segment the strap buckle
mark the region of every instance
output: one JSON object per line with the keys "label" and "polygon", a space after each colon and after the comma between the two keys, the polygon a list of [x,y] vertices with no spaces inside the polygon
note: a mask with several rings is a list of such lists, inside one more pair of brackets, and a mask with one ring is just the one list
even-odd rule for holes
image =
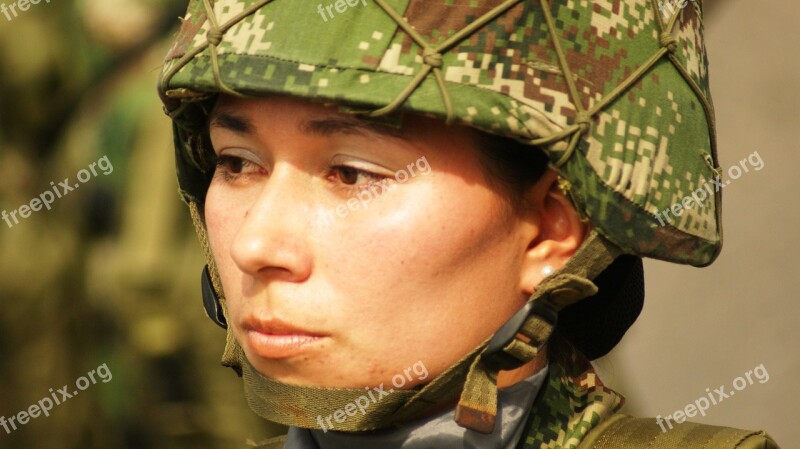
{"label": "strap buckle", "polygon": [[[516,338],[527,345],[531,343],[522,339],[527,336],[519,332],[529,318],[538,317],[555,327],[558,314],[552,306],[541,299],[538,299],[528,303],[516,313],[493,335],[481,357],[489,366],[502,370],[513,370],[527,363],[503,351]],[[539,346],[545,342],[532,342]]]}

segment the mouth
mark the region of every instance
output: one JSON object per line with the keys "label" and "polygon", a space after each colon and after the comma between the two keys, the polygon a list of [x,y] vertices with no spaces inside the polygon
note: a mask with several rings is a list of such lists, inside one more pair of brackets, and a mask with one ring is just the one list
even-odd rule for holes
{"label": "mouth", "polygon": [[265,359],[283,359],[298,355],[309,350],[329,336],[325,334],[300,328],[276,319],[262,320],[253,317],[245,321],[242,327],[246,334],[246,338],[250,348],[256,355]]}

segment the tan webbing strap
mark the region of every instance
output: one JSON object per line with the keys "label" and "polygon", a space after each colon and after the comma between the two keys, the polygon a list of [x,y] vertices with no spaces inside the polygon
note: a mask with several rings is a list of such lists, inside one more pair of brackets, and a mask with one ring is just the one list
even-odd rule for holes
{"label": "tan webbing strap", "polygon": [[654,418],[635,418],[623,415],[616,415],[592,430],[578,449],[639,449],[643,448],[678,449],[778,449],[775,443],[764,431],[751,431],[686,422],[679,424],[672,422],[668,425],[663,420],[660,426]]}
{"label": "tan webbing strap", "polygon": [[[591,281],[617,257],[621,251],[594,231],[567,264],[542,282],[523,309],[495,334],[485,351],[472,363],[454,418],[460,426],[484,433],[491,433],[494,429],[497,410],[497,375],[499,371],[515,369],[534,359],[549,338],[556,323],[557,313],[565,307],[597,293],[597,288]],[[495,344],[498,337],[500,345]]]}
{"label": "tan webbing strap", "polygon": [[[491,339],[486,341],[456,364],[423,388],[382,398],[363,422],[348,418],[346,431],[360,431],[380,428],[407,418],[412,418],[431,405],[462,391],[460,406],[462,419],[459,424],[481,431],[493,429],[497,405],[496,376],[502,368],[491,362],[490,354],[482,354]],[[552,13],[552,0],[539,0],[552,41],[559,68],[565,78],[570,99],[576,111],[575,123],[552,135],[528,141],[531,145],[542,145],[568,139],[569,145],[554,164],[559,167],[566,163],[574,153],[582,137],[590,131],[594,117],[627,91],[663,58],[669,58],[696,93],[709,117],[714,117],[711,105],[674,55],[676,43],[673,33],[678,16],[674,15],[668,23],[660,23],[659,49],[619,85],[597,101],[585,105],[575,84],[575,75],[569,66]],[[249,365],[229,329],[223,364],[243,369],[250,405],[263,417],[287,425],[318,428],[315,412],[329,412],[358,399],[366,390],[321,389],[282,384],[260,375]],[[506,0],[438,45],[433,45],[384,0],[374,0],[422,50],[422,67],[392,102],[370,115],[381,116],[399,109],[425,80],[432,75],[441,93],[448,121],[453,121],[455,113],[444,74],[443,54],[522,1]],[[541,301],[540,310],[554,312],[591,294],[593,285],[590,281],[613,261],[621,251],[594,232],[567,265],[543,282],[529,301]],[[225,32],[273,0],[257,0],[224,23],[215,16],[213,0],[202,0],[203,8],[208,17],[207,40],[182,56],[162,77],[161,88],[167,97],[190,99],[194,94],[186,88],[169,90],[170,80],[195,57],[207,50],[215,81],[220,91],[234,95],[243,94],[223,81],[218,54]],[[555,323],[542,313],[532,313],[520,323],[518,338],[514,333],[495,358],[521,365],[534,358],[551,333]],[[206,253],[213,284],[225,309],[220,281],[196,204],[189,204]],[[659,17],[656,0],[651,0],[652,11]],[[712,151],[716,152],[712,134]],[[169,110],[174,119],[177,112]]]}
{"label": "tan webbing strap", "polygon": [[[210,277],[214,288],[220,301],[224,316],[228,319],[227,307],[221,282],[214,258],[211,249],[206,230],[204,219],[201,213],[198,204],[194,202],[189,202],[189,207],[192,221],[208,264]],[[238,344],[233,333],[232,328],[228,327],[226,334],[226,343],[221,362],[223,366],[234,368],[238,372],[240,372],[240,359],[238,349]]]}
{"label": "tan webbing strap", "polygon": [[485,342],[422,388],[402,390],[393,389],[393,385],[381,385],[364,388],[326,388],[292,385],[263,376],[252,366],[244,355],[240,353],[245,391],[248,403],[253,411],[268,420],[286,425],[307,428],[322,428],[318,420],[327,418],[338,410],[343,410],[350,404],[365,404],[364,413],[358,411],[342,422],[333,422],[333,430],[349,432],[376,430],[414,418],[442,401],[457,398],[471,362],[485,346]]}
{"label": "tan webbing strap", "polygon": [[[389,391],[390,387],[381,388],[381,394],[374,388],[359,389],[347,388],[319,388],[285,384],[262,375],[251,366],[229,327],[223,361],[224,365],[234,367],[242,374],[248,403],[255,412],[268,420],[290,426],[309,428],[320,428],[319,420],[352,404],[365,403],[369,399],[367,410],[337,424],[335,430],[352,432],[378,429],[412,419],[437,404],[462,396],[456,412],[456,421],[464,427],[489,434],[494,428],[497,406],[497,374],[500,370],[517,368],[532,360],[546,343],[555,325],[555,314],[565,306],[596,293],[596,286],[589,280],[595,277],[616,258],[620,250],[593,230],[582,246],[566,264],[541,283],[527,303],[532,306],[537,303],[517,326],[494,354],[485,353],[498,333],[486,340],[455,364],[424,386],[418,389]],[[198,205],[191,201],[189,207],[202,246],[207,258],[214,288],[221,293],[221,284],[208,241],[203,218]],[[494,362],[498,357],[512,365],[506,366]],[[222,308],[227,313],[224,297],[220,295]]]}
{"label": "tan webbing strap", "polygon": [[284,449],[287,439],[287,435],[283,435],[274,437],[260,443],[252,449]]}
{"label": "tan webbing strap", "polygon": [[[486,361],[491,357],[480,357],[492,341],[490,337],[446,371],[420,389],[388,391],[390,387],[384,386],[382,395],[369,388],[320,388],[285,384],[262,375],[253,368],[238,348],[248,403],[255,412],[266,419],[286,425],[308,428],[320,428],[319,417],[323,419],[352,403],[364,402],[370,396],[369,405],[363,414],[358,413],[335,425],[335,430],[352,432],[379,429],[417,417],[433,405],[457,398],[461,392],[461,417],[465,410],[478,410],[477,414],[470,415],[478,418],[478,422],[458,422],[465,427],[484,432],[493,428],[497,405],[496,375],[499,369]],[[530,303],[538,299],[554,311],[596,292],[596,287],[585,276],[594,277],[613,261],[620,250],[593,232],[568,263],[540,284]],[[526,316],[512,335],[521,334],[523,339],[512,339],[500,348],[507,359],[516,359],[515,367],[533,359],[550,335],[555,321],[545,313]]]}

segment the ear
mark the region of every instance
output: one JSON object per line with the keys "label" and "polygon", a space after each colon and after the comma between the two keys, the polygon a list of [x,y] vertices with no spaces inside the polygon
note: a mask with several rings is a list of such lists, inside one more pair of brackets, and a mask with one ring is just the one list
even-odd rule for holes
{"label": "ear", "polygon": [[523,257],[520,284],[523,291],[529,295],[533,293],[536,287],[549,273],[562,267],[577,250],[586,238],[589,225],[581,220],[580,216],[573,206],[571,201],[565,196],[558,184],[558,177],[555,171],[548,169],[538,181],[525,193],[526,207],[524,220],[527,224],[525,228],[525,237],[527,245]]}

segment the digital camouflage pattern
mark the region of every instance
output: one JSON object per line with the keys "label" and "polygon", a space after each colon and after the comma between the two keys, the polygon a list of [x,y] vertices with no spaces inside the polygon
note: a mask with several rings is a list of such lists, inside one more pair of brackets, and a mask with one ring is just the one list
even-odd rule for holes
{"label": "digital camouflage pattern", "polygon": [[721,248],[720,195],[684,211],[670,223],[662,227],[655,215],[688,197],[718,173],[700,5],[693,1],[669,20],[662,15],[655,0],[577,1],[573,0],[445,2],[413,0],[360,0],[344,12],[324,21],[315,4],[287,6],[282,0],[191,0],[181,31],[167,57],[160,88],[168,112],[175,120],[182,188],[187,201],[202,202],[209,175],[198,133],[202,133],[203,100],[220,91],[248,95],[288,94],[323,101],[334,101],[352,111],[397,117],[404,112],[427,114],[540,146],[561,174],[576,206],[604,236],[628,253],[701,266],[712,262]]}
{"label": "digital camouflage pattern", "polygon": [[[567,365],[550,360],[548,377],[528,415],[524,432],[515,448],[520,449],[638,449],[643,447],[660,448],[705,449],[778,449],[778,445],[766,432],[743,430],[685,422],[666,432],[662,431],[654,418],[635,418],[619,413],[626,400],[623,396],[604,385],[589,362],[577,355]],[[256,449],[283,449],[286,441],[285,435],[262,442]]]}
{"label": "digital camouflage pattern", "polygon": [[[549,363],[548,377],[542,387],[525,423],[524,431],[517,446],[520,449],[578,449],[585,440],[590,431],[617,413],[624,403],[624,397],[604,385],[588,361],[573,359],[572,364],[568,367],[553,361]],[[287,436],[280,436],[261,443],[257,449],[283,449]]]}
{"label": "digital camouflage pattern", "polygon": [[551,361],[549,367],[548,380],[530,412],[525,433],[520,441],[521,449],[538,449],[551,448],[576,449],[583,442],[590,430],[616,413],[624,403],[624,398],[604,385],[588,361],[576,361],[570,369]]}
{"label": "digital camouflage pattern", "polygon": [[624,398],[618,393],[604,385],[589,362],[578,357],[573,359],[567,366],[551,361],[548,380],[529,414],[526,430],[517,447],[523,449],[632,449],[647,448],[716,449],[733,448],[748,449],[752,448],[773,449],[779,447],[764,431],[752,431],[684,422],[664,433],[654,418],[633,418],[618,412],[624,404]]}
{"label": "digital camouflage pattern", "polygon": [[[248,96],[289,95],[338,105],[342,111],[398,125],[405,113],[422,114],[516,139],[544,151],[561,177],[561,186],[596,232],[568,264],[570,272],[559,270],[549,278],[589,282],[621,252],[701,266],[712,262],[721,248],[720,193],[686,211],[665,227],[655,215],[688,197],[718,173],[712,109],[709,95],[700,3],[694,2],[669,19],[662,17],[656,0],[579,1],[569,0],[438,2],[415,0],[339,0],[349,8],[324,18],[315,4],[274,0],[190,0],[184,23],[164,65],[159,89],[167,114],[173,119],[179,183],[203,243],[215,291],[223,293],[202,220],[202,206],[214,167],[206,126],[209,109],[218,93]],[[347,431],[363,431],[392,425],[396,416],[415,416],[418,405],[438,403],[456,382],[464,387],[455,416],[460,425],[487,433],[495,423],[497,370],[478,348],[447,371],[459,375],[439,376],[419,391],[427,400],[398,398],[398,411],[390,404]],[[247,400],[259,415],[286,425],[314,427],[306,402],[323,408],[361,392],[296,386],[248,375],[246,362],[229,328],[223,363],[244,374]],[[561,392],[574,395],[546,407],[559,418],[544,426],[551,431],[530,436],[542,447],[572,447],[619,403],[606,403],[605,389],[593,373]],[[540,285],[531,301],[556,299],[560,308],[589,295],[556,283]],[[513,340],[502,351],[516,351],[530,361],[540,348]],[[526,326],[540,317],[530,314]],[[546,342],[549,332],[536,343]]]}

